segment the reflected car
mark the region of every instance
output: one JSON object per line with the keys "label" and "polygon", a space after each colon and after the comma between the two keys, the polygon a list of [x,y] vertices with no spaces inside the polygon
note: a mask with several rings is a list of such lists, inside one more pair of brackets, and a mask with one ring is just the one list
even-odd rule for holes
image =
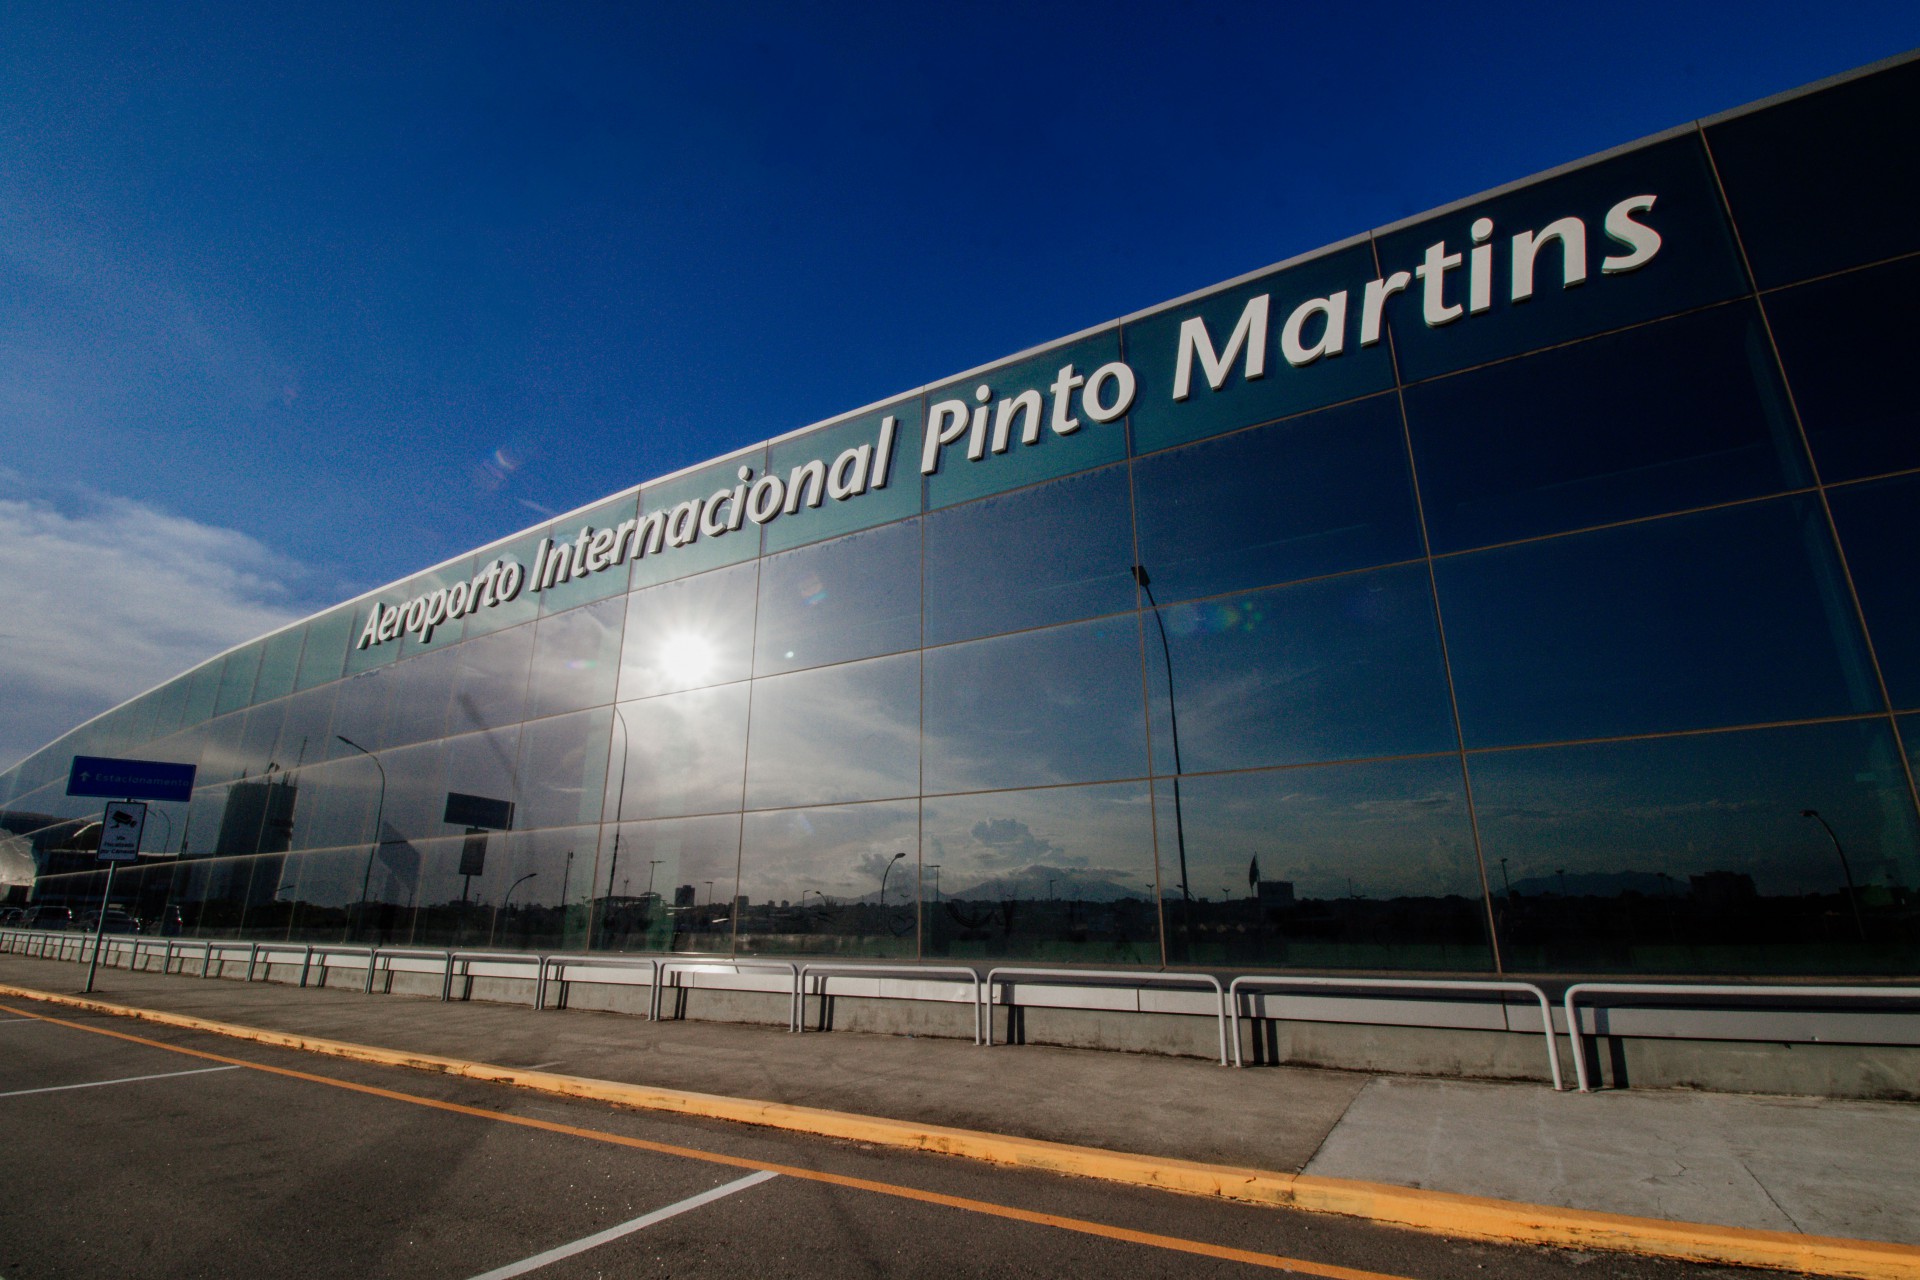
{"label": "reflected car", "polygon": [[16,907],[0,908],[0,927],[6,927],[18,924],[26,913],[26,908]]}
{"label": "reflected car", "polygon": [[[115,907],[105,911],[104,932],[116,934],[130,934],[140,932],[139,922],[123,909]],[[97,911],[88,911],[82,919],[80,927],[83,932],[93,933],[101,929],[101,913]]]}
{"label": "reflected car", "polygon": [[64,906],[35,906],[27,909],[20,922],[22,927],[31,928],[63,930],[74,926],[74,914],[71,908]]}

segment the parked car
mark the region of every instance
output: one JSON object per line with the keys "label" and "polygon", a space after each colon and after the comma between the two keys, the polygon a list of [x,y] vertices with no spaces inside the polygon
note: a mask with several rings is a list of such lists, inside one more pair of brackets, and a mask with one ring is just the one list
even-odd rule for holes
{"label": "parked car", "polygon": [[38,905],[27,908],[20,922],[23,927],[56,930],[64,930],[74,927],[74,913],[70,907],[62,906]]}
{"label": "parked car", "polygon": [[[104,932],[118,934],[131,934],[140,932],[139,922],[123,909],[118,907],[111,907],[106,910]],[[80,927],[82,931],[90,934],[99,930],[101,914],[98,910],[86,912],[82,919]]]}
{"label": "parked car", "polygon": [[181,909],[174,905],[168,905],[157,915],[142,922],[141,931],[146,934],[165,937],[178,937],[183,931],[183,920]]}
{"label": "parked car", "polygon": [[0,908],[0,927],[7,927],[17,925],[25,914],[27,908],[17,907]]}

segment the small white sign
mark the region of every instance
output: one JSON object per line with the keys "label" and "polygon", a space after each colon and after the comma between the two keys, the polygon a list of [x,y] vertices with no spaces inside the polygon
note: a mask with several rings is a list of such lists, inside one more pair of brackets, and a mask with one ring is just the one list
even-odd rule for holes
{"label": "small white sign", "polygon": [[147,808],[145,803],[126,801],[106,804],[97,858],[104,862],[133,862],[137,859]]}

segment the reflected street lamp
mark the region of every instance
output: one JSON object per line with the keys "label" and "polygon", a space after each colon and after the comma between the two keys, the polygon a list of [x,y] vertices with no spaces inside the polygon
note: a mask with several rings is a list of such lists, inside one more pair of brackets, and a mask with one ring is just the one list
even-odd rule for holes
{"label": "reflected street lamp", "polygon": [[384,768],[378,758],[370,751],[342,735],[336,735],[337,739],[367,757],[379,771],[380,785],[374,828],[374,840],[370,847],[363,874],[363,885],[360,905],[364,918],[370,886],[371,868],[377,852],[383,841],[381,837],[384,806],[384,795],[387,784]]}
{"label": "reflected street lamp", "polygon": [[879,898],[880,905],[884,911],[885,899],[887,880],[893,865],[904,859],[906,855],[903,850],[895,853],[885,866],[882,873]]}
{"label": "reflected street lamp", "polygon": [[494,944],[499,917],[506,909],[512,893],[520,884],[537,877],[537,872],[530,872],[513,882],[503,895],[501,902],[494,912],[492,921],[490,925],[488,945],[490,949]]}
{"label": "reflected street lamp", "polygon": [[1808,809],[1802,811],[1802,818],[1812,818],[1819,823],[1829,836],[1842,867],[1846,885],[1848,900],[1858,936],[1862,943],[1866,941],[1864,926],[1859,910],[1854,882],[1846,855],[1840,841],[1830,825],[1816,810]]}
{"label": "reflected street lamp", "polygon": [[[622,747],[622,758],[613,825],[614,831],[606,895],[608,906],[602,920],[603,946],[611,948],[613,927],[611,903],[613,895],[614,878],[617,871],[621,831],[620,824],[624,807],[624,790],[630,746],[629,731],[620,708],[616,703],[612,709],[621,731]],[[588,934],[590,943],[592,931],[590,917]]]}
{"label": "reflected street lamp", "polygon": [[1169,644],[1163,618],[1151,590],[1149,574],[1143,565],[1134,564],[1132,573],[1138,585],[1145,594],[1152,610],[1162,644],[1164,665],[1166,671],[1174,764],[1173,788],[1180,881],[1187,946],[1191,948],[1193,940],[1192,907],[1185,843],[1180,778],[1182,770],[1178,730],[1177,709]]}

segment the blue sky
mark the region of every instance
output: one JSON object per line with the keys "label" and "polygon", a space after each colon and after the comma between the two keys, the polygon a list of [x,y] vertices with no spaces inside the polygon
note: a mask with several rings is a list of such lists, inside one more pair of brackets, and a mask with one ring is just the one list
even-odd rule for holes
{"label": "blue sky", "polygon": [[[1145,4],[892,6],[634,5],[568,4],[87,6],[23,2],[0,15],[0,571],[15,623],[0,623],[0,691],[16,710],[0,730],[0,765],[73,723],[257,631],[618,489],[1528,173],[1920,45],[1920,11],[1910,3],[1716,6],[1360,6]],[[112,642],[48,636],[28,619],[65,609],[98,618]]]}

